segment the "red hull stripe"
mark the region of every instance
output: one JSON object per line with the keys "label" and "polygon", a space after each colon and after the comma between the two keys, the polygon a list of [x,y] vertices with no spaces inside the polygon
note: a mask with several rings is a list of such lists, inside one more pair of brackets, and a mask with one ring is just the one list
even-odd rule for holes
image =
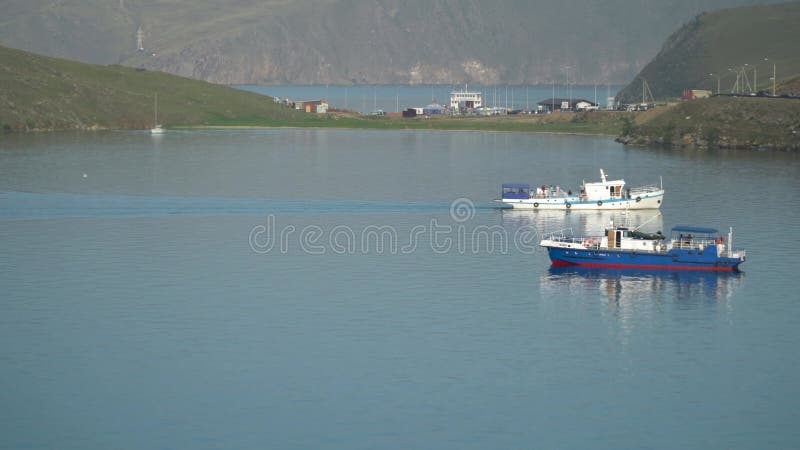
{"label": "red hull stripe", "polygon": [[650,265],[628,264],[583,263],[575,263],[558,260],[552,260],[552,266],[573,266],[586,267],[609,268],[626,268],[649,269],[685,270],[727,271],[732,271],[737,268],[734,266],[690,266],[668,265]]}

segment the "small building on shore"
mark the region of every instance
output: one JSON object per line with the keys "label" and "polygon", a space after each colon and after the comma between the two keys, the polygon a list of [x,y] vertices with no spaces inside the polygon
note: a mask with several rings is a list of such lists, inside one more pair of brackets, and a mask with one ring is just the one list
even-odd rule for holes
{"label": "small building on shore", "polygon": [[708,90],[692,89],[688,89],[683,91],[681,98],[683,100],[691,100],[711,97],[712,91]]}
{"label": "small building on shore", "polygon": [[428,105],[423,108],[423,114],[428,116],[433,115],[438,115],[445,114],[446,110],[444,106],[434,102]]}
{"label": "small building on shore", "polygon": [[550,111],[589,111],[598,109],[598,104],[592,102],[584,99],[575,99],[553,98],[549,98],[541,101],[537,103],[539,110]]}
{"label": "small building on shore", "polygon": [[415,108],[408,108],[402,112],[402,117],[409,118],[413,118],[417,116],[417,109]]}
{"label": "small building on shore", "polygon": [[295,109],[307,112],[308,113],[327,113],[329,105],[325,100],[314,100],[312,101],[299,101],[295,102]]}

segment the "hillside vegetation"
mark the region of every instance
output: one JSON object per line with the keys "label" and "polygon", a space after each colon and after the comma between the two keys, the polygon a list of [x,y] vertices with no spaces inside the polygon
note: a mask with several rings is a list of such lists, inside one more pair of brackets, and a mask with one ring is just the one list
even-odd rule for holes
{"label": "hillside vegetation", "polygon": [[[493,2],[474,0],[154,0],[5,0],[0,21],[0,42],[4,45],[53,56],[94,63],[140,67],[223,84],[398,84],[433,83],[528,84],[566,81],[567,70],[571,83],[626,83],[652,58],[667,35],[700,11],[759,3],[764,0],[573,0],[561,3],[544,0],[504,0]],[[136,51],[136,33],[140,25],[144,34],[144,52]]]}
{"label": "hillside vegetation", "polygon": [[800,74],[795,76],[784,80],[776,86],[776,92],[778,95],[787,94],[793,94],[795,95],[800,94]]}
{"label": "hillside vegetation", "polygon": [[625,103],[642,101],[642,80],[646,80],[655,98],[679,97],[684,89],[704,89],[716,91],[718,82],[722,93],[731,92],[737,79],[736,72],[744,67],[752,91],[773,89],[771,79],[775,67],[778,83],[800,74],[800,54],[798,44],[800,37],[800,2],[759,6],[728,9],[699,15],[682,27],[667,40],[659,54],[617,96]]}
{"label": "hillside vegetation", "polygon": [[276,105],[271,98],[235,89],[157,72],[141,71],[119,66],[100,66],[41,56],[0,46],[0,128],[7,130],[42,130],[108,128],[128,128],[139,129],[152,127],[154,119],[154,95],[158,93],[159,121],[167,126],[229,123],[237,121],[258,121],[264,124],[305,120],[306,114]]}
{"label": "hillside vegetation", "polygon": [[719,97],[683,102],[675,106],[655,109],[639,115],[635,122],[629,122],[623,131],[624,135],[619,140],[627,144],[648,145],[652,144],[685,147],[708,148],[736,148],[800,150],[800,99],[747,97]]}
{"label": "hillside vegetation", "polygon": [[617,135],[621,129],[625,114],[613,112],[507,117],[446,116],[429,118],[421,117],[409,119],[384,116],[362,116],[350,113],[308,114],[275,104],[272,98],[254,93],[161,73],[114,66],[99,66],[37,55],[0,46],[0,131],[62,130],[67,129],[146,129],[152,127],[154,119],[154,95],[158,92],[159,121],[167,127],[220,126],[268,126],[326,127],[377,129],[428,129],[578,133]]}

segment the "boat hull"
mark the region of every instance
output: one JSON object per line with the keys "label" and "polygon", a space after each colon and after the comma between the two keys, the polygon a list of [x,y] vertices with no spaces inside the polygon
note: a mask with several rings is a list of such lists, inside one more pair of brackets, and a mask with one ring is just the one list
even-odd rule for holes
{"label": "boat hull", "polygon": [[580,201],[578,197],[534,198],[519,199],[507,198],[503,198],[501,201],[515,209],[538,210],[626,210],[649,209],[656,209],[660,208],[663,201],[664,191],[662,190],[631,198],[619,199],[620,198],[588,201]]}
{"label": "boat hull", "polygon": [[674,249],[666,252],[640,252],[624,250],[568,248],[547,246],[547,250],[553,266],[566,266],[597,267],[627,269],[635,268],[640,269],[695,270],[726,271],[737,271],[739,265],[744,262],[744,258],[731,258],[718,256],[711,246],[705,251],[691,251]]}

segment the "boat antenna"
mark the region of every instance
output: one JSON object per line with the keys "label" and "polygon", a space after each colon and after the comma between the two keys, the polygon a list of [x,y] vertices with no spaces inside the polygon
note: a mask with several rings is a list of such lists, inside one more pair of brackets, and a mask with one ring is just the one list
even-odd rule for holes
{"label": "boat antenna", "polygon": [[626,206],[625,210],[621,213],[624,218],[625,218],[624,225],[627,228],[631,227],[630,226],[630,222],[629,205],[626,205]]}
{"label": "boat antenna", "polygon": [[728,256],[730,257],[733,250],[732,242],[733,240],[733,234],[732,227],[729,227],[728,240],[727,244],[728,246],[727,251],[728,249]]}

